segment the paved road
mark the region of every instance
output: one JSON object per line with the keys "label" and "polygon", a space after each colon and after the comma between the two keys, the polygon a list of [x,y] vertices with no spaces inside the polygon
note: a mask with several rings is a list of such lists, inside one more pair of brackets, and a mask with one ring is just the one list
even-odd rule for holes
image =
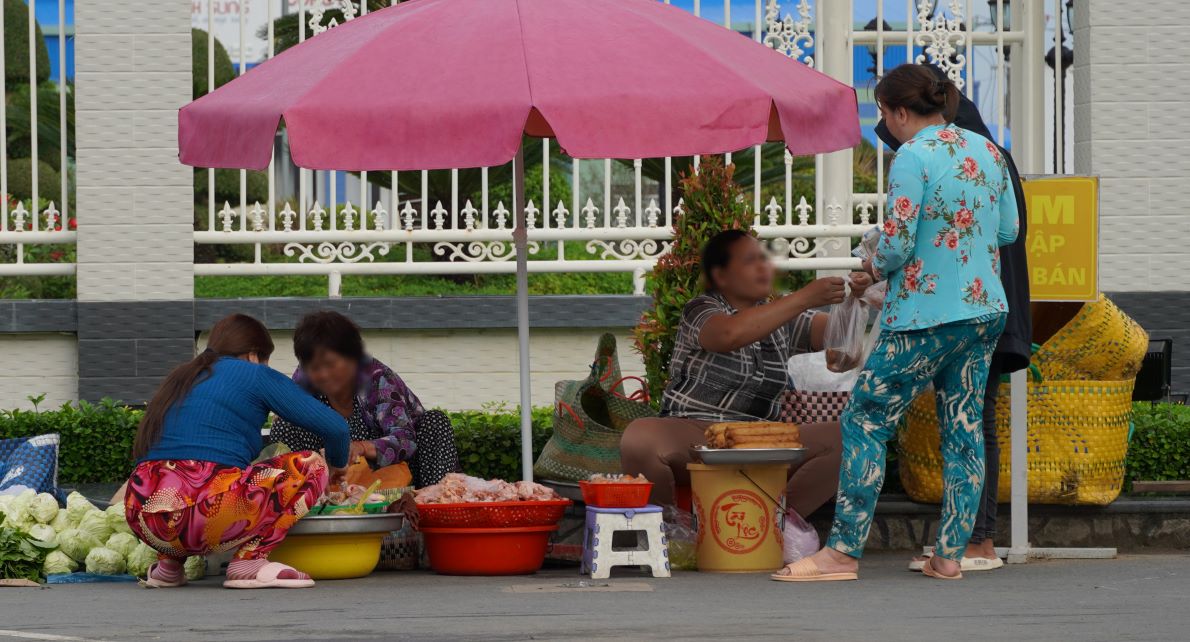
{"label": "paved road", "polygon": [[656,580],[625,571],[604,587],[581,587],[575,569],[553,569],[525,578],[448,578],[420,572],[382,573],[363,580],[321,583],[315,589],[298,591],[229,591],[210,580],[177,590],[144,590],[129,584],[70,585],[45,589],[0,589],[0,639],[165,640],[357,640],[380,639],[467,640],[571,639],[842,640],[1190,640],[1190,555],[1156,554],[1105,561],[1044,561],[982,574],[954,583],[931,580],[904,570],[904,555],[879,555],[866,561],[860,582],[811,585],[777,584],[762,576],[682,573],[668,580]]}

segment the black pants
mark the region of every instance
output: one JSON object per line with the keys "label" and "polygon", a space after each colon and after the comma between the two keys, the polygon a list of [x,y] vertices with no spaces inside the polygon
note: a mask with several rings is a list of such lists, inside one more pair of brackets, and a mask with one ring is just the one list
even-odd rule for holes
{"label": "black pants", "polygon": [[998,504],[998,485],[1000,450],[997,436],[996,407],[1002,369],[1001,361],[997,356],[993,356],[989,370],[984,396],[983,418],[985,474],[985,478],[978,511],[970,540],[970,544],[978,544],[995,536]]}
{"label": "black pants", "polygon": [[460,471],[457,448],[455,443],[453,431],[449,418],[445,413],[437,410],[428,410],[419,418],[415,429],[417,444],[417,449],[409,465],[415,487],[420,488],[437,483],[448,473]]}

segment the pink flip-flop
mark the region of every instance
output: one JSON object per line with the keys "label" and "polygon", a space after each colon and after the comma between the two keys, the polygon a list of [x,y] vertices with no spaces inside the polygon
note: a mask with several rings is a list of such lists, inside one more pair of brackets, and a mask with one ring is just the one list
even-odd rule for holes
{"label": "pink flip-flop", "polygon": [[291,567],[277,562],[269,562],[259,569],[253,579],[226,580],[223,584],[223,588],[240,589],[285,588],[306,588],[313,587],[315,583],[313,579],[283,579],[278,576],[285,571],[297,571]]}
{"label": "pink flip-flop", "polygon": [[817,566],[812,558],[807,557],[785,566],[783,571],[788,571],[788,574],[777,573],[770,575],[772,580],[786,582],[849,581],[858,580],[858,575],[854,572],[832,573],[823,573]]}
{"label": "pink flip-flop", "polygon": [[157,568],[160,562],[153,562],[150,566],[145,578],[137,581],[142,587],[149,588],[175,588],[187,585],[187,580],[183,574],[180,580],[175,582],[168,582],[154,577],[154,572]]}

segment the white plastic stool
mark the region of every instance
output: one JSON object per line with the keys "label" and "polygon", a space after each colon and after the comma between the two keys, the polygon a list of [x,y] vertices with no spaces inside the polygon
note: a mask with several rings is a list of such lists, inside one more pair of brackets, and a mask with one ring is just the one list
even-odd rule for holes
{"label": "white plastic stool", "polygon": [[[603,508],[587,506],[582,573],[589,573],[593,579],[609,578],[612,566],[646,566],[650,568],[653,577],[671,577],[661,506],[648,505],[641,508]],[[616,532],[630,532],[636,537],[636,545],[630,548],[613,548],[613,537]]]}

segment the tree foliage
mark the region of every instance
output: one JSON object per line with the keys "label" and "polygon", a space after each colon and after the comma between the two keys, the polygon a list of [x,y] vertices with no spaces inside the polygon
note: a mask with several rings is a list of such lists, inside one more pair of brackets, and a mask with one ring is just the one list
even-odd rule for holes
{"label": "tree foliage", "polygon": [[645,287],[653,299],[653,306],[645,312],[634,333],[636,346],[644,361],[651,397],[658,401],[669,377],[668,367],[683,309],[687,302],[702,291],[701,252],[707,241],[717,233],[730,229],[750,229],[754,219],[749,200],[733,178],[734,165],[725,166],[720,157],[703,157],[698,173],[686,173],[681,180],[684,201],[682,213],[675,218],[673,247],[670,252],[660,257]]}

